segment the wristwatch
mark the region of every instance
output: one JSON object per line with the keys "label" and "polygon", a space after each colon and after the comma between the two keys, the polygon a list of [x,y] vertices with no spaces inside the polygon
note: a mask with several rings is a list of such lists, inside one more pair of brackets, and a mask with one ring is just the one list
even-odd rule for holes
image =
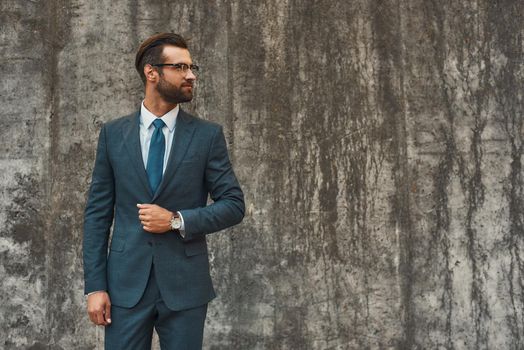
{"label": "wristwatch", "polygon": [[181,218],[180,217],[178,213],[174,212],[172,217],[170,221],[171,229],[174,230],[178,230],[181,228],[182,224]]}

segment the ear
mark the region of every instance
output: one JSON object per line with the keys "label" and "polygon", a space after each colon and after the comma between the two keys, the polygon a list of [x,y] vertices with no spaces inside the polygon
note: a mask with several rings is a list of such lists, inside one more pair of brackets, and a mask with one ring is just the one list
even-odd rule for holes
{"label": "ear", "polygon": [[146,78],[146,81],[153,82],[154,82],[157,80],[158,72],[154,67],[149,64],[146,64],[144,67],[144,74]]}

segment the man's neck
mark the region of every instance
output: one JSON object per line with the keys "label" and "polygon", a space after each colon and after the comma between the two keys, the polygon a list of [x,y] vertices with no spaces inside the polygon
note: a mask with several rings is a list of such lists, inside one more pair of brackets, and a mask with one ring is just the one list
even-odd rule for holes
{"label": "man's neck", "polygon": [[148,96],[146,96],[144,100],[144,106],[153,114],[158,117],[161,117],[173,109],[178,105],[176,104],[168,103],[161,99],[148,98]]}

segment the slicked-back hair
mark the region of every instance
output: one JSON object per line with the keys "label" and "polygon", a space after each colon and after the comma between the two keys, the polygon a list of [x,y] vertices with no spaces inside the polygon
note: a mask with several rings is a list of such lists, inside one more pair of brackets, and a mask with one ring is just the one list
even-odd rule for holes
{"label": "slicked-back hair", "polygon": [[[164,46],[170,45],[185,49],[188,49],[186,40],[180,35],[173,33],[160,33],[152,36],[145,40],[140,46],[136,55],[135,66],[144,84],[146,83],[146,78],[144,72],[144,66],[147,64],[154,64],[163,63],[163,59],[162,54]],[[158,67],[160,74],[162,73],[161,67]]]}

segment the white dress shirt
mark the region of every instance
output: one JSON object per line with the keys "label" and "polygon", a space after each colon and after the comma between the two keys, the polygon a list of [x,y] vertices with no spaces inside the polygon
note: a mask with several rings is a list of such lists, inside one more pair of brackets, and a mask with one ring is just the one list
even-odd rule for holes
{"label": "white dress shirt", "polygon": [[[158,117],[153,114],[145,107],[142,101],[141,108],[139,129],[140,131],[140,139],[141,149],[144,166],[146,169],[148,157],[150,142],[155,129],[153,123]],[[165,171],[169,157],[174,136],[177,115],[179,110],[178,104],[176,107],[168,112],[160,118],[165,124],[162,130],[165,138],[165,147],[163,167],[163,173]]]}

